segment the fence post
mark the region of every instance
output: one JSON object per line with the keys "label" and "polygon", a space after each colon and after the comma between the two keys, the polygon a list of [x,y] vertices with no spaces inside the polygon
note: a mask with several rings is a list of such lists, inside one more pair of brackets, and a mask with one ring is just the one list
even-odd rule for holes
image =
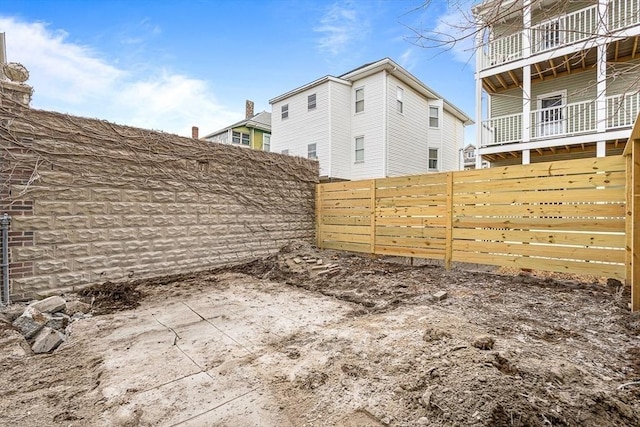
{"label": "fence post", "polygon": [[631,218],[629,218],[631,225],[630,235],[631,245],[631,309],[633,312],[640,310],[640,261],[638,258],[640,254],[640,238],[638,226],[638,222],[640,219],[640,138],[629,141],[634,145],[631,148],[631,201]]}
{"label": "fence post", "polygon": [[370,211],[370,252],[375,255],[376,231],[376,180],[372,178],[371,183],[371,188]]}
{"label": "fence post", "polygon": [[322,198],[321,193],[323,190],[323,184],[316,184],[315,189],[315,201],[316,223],[316,245],[318,248],[322,248],[321,227],[322,220],[321,211],[321,206]]}
{"label": "fence post", "polygon": [[446,217],[445,254],[444,264],[447,270],[451,269],[452,265],[452,252],[453,230],[453,172],[448,172],[446,175],[446,195],[447,199],[446,202],[447,206]]}

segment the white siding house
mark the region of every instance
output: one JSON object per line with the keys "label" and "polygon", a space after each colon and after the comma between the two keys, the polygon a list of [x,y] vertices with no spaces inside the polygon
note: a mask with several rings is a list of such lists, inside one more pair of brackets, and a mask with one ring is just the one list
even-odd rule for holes
{"label": "white siding house", "polygon": [[338,77],[326,76],[270,100],[272,107],[272,151],[306,157],[316,154],[320,164],[321,179],[353,180],[461,169],[460,152],[463,146],[464,126],[472,123],[469,117],[390,59],[385,59],[365,65]]}

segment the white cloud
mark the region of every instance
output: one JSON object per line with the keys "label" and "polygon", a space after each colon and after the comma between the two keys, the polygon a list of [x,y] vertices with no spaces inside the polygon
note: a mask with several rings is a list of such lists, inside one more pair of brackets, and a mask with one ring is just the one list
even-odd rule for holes
{"label": "white cloud", "polygon": [[335,3],[328,8],[323,17],[319,20],[321,25],[313,29],[322,36],[318,39],[318,48],[333,55],[337,55],[345,51],[351,44],[364,38],[368,31],[368,24],[358,12],[356,7],[349,2],[343,3]]}
{"label": "white cloud", "polygon": [[417,65],[418,59],[415,54],[417,47],[413,46],[405,50],[401,55],[399,59],[399,63],[402,67],[411,72],[413,68]]}
{"label": "white cloud", "polygon": [[70,42],[65,31],[51,30],[46,24],[39,22],[32,23],[22,22],[10,17],[0,17],[0,27],[6,33],[7,57],[8,62],[21,62],[30,72],[30,79],[27,83],[34,87],[33,107],[114,121],[118,123],[155,129],[187,136],[191,136],[191,125],[197,125],[212,131],[224,127],[237,120],[238,116],[217,103],[206,82],[186,76],[161,71],[152,76],[142,76],[132,71],[114,66],[89,47]]}

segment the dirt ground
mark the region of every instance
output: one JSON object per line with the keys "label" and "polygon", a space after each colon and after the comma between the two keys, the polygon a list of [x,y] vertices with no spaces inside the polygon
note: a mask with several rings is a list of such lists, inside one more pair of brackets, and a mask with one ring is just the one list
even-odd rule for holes
{"label": "dirt ground", "polygon": [[[640,426],[640,315],[628,312],[629,296],[618,281],[510,271],[484,272],[457,267],[449,271],[430,263],[412,266],[404,259],[382,259],[321,250],[296,242],[269,258],[208,272],[120,284],[109,283],[84,290],[79,298],[93,301],[94,317],[74,322],[70,336],[55,353],[35,356],[14,351],[17,338],[9,326],[0,327],[0,424],[15,426],[595,426]],[[446,290],[446,297],[433,295]]]}

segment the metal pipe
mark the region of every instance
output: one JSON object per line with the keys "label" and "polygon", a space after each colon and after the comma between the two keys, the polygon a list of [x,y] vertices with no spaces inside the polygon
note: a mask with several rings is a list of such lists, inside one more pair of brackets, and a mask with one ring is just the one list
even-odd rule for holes
{"label": "metal pipe", "polygon": [[3,283],[3,290],[4,304],[8,305],[10,304],[9,287],[9,271],[8,248],[8,236],[9,226],[11,218],[6,212],[0,220],[2,232],[2,261]]}

